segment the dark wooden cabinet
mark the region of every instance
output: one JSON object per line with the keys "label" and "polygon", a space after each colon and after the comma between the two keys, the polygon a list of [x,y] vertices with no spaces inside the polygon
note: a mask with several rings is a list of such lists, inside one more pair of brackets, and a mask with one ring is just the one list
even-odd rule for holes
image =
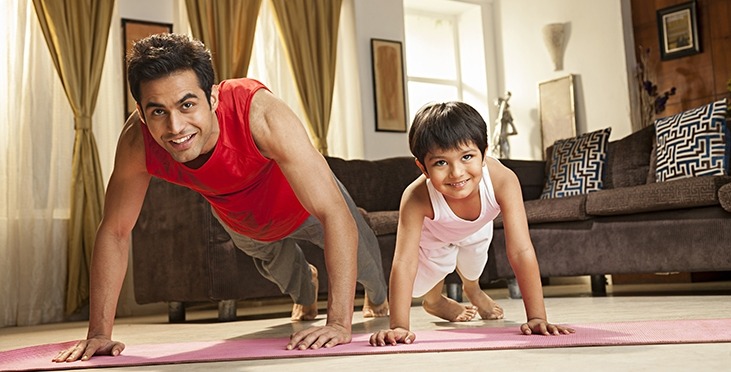
{"label": "dark wooden cabinet", "polygon": [[701,53],[665,61],[660,60],[657,11],[664,8],[684,3],[689,0],[632,0],[631,4],[634,39],[636,48],[642,47],[651,49],[649,67],[656,77],[654,82],[658,87],[658,91],[663,92],[675,86],[678,92],[669,98],[665,109],[658,117],[669,116],[725,97],[731,98],[728,88],[728,83],[731,78],[731,22],[731,0],[697,0],[698,31],[700,40]]}

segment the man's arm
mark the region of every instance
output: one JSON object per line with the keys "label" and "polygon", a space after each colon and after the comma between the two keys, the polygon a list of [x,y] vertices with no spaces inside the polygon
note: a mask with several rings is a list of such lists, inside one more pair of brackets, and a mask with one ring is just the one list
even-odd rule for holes
{"label": "man's arm", "polygon": [[144,159],[144,149],[136,115],[132,115],[125,125],[118,144],[114,167],[105,196],[104,214],[96,235],[91,266],[90,289],[90,315],[87,339],[80,341],[73,347],[61,352],[54,360],[58,362],[86,360],[97,354],[118,355],[124,348],[123,344],[111,340],[113,326],[119,294],[127,268],[130,239],[130,234],[140,212],[150,177],[146,170]]}
{"label": "man's arm", "polygon": [[545,307],[538,263],[530,237],[520,184],[516,175],[509,169],[501,164],[495,159],[487,158],[488,165],[495,192],[496,200],[500,206],[503,218],[507,255],[516,277],[522,295],[526,313],[527,322],[521,326],[521,331],[525,334],[530,334],[534,332],[544,334],[572,333],[573,330],[548,323]]}
{"label": "man's arm", "polygon": [[294,334],[288,347],[311,348],[328,347],[350,342],[357,269],[357,254],[358,234],[356,225],[341,194],[330,169],[322,155],[314,149],[302,124],[289,107],[266,90],[259,90],[254,96],[251,107],[250,126],[254,140],[261,153],[266,157],[276,161],[304,208],[322,223],[324,230],[324,252],[329,281],[329,295],[326,326],[310,328]]}

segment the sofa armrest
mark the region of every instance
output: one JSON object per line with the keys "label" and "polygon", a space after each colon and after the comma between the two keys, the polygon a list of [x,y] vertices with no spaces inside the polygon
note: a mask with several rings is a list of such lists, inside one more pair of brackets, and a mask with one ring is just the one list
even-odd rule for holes
{"label": "sofa armrest", "polygon": [[532,200],[539,199],[545,184],[546,173],[546,162],[542,160],[522,160],[500,159],[499,161],[514,172],[517,176],[521,184],[521,188],[524,200]]}

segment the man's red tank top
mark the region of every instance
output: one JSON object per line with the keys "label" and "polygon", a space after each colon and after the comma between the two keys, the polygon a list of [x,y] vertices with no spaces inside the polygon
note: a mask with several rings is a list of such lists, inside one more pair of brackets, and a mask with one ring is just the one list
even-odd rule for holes
{"label": "man's red tank top", "polygon": [[147,170],[152,175],[196,191],[206,198],[223,222],[233,230],[245,236],[262,241],[277,241],[290,234],[308,218],[309,214],[300,203],[276,162],[263,156],[254,143],[249,126],[249,109],[253,95],[258,89],[268,89],[258,81],[250,79],[223,80],[219,85],[219,102],[216,112],[220,129],[219,138],[211,156],[204,165],[197,169],[192,169],[174,160],[152,137],[146,125],[141,124],[145,145]]}

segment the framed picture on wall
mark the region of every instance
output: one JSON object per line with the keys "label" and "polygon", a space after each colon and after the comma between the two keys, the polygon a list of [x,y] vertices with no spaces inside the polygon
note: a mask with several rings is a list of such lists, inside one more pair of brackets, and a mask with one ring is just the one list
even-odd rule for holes
{"label": "framed picture on wall", "polygon": [[573,74],[567,76],[540,83],[539,86],[539,104],[543,154],[545,159],[545,150],[557,140],[572,138],[576,136],[576,125]]}
{"label": "framed picture on wall", "polygon": [[161,33],[168,33],[172,32],[173,24],[143,21],[128,19],[122,19],[122,32],[124,52],[123,59],[123,68],[125,99],[125,120],[136,108],[136,103],[129,90],[126,69],[127,65],[126,60],[127,53],[131,50],[133,43],[150,35]]}
{"label": "framed picture on wall", "polygon": [[402,47],[401,42],[377,39],[371,39],[371,46],[376,122],[376,131],[399,132],[406,132],[406,113]]}
{"label": "framed picture on wall", "polygon": [[700,41],[698,35],[696,9],[696,1],[689,2],[670,7],[664,8],[657,11],[658,32],[660,45],[661,59],[668,60],[695,54],[700,53]]}

